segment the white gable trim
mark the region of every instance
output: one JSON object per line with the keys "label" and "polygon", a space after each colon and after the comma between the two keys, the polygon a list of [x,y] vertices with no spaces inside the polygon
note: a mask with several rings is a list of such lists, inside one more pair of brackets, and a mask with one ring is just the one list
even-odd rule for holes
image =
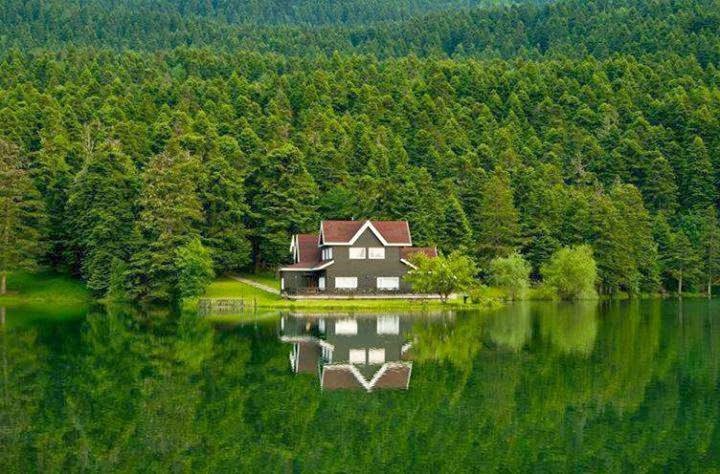
{"label": "white gable trim", "polygon": [[280,268],[279,271],[315,271],[324,269],[334,264],[334,260],[324,263],[321,265],[309,267],[296,267],[292,268],[288,267]]}
{"label": "white gable trim", "polygon": [[[349,242],[326,242],[324,238],[323,227],[323,223],[321,223],[321,239],[324,245],[346,246],[353,245],[362,234],[369,228],[382,244],[387,247],[396,246],[403,247],[408,246],[412,246],[411,239],[410,242],[400,243],[389,243],[375,227],[370,220],[366,220],[365,222],[351,239]],[[406,220],[406,225],[408,229],[408,236],[410,235],[409,230],[409,225]]]}
{"label": "white gable trim", "polygon": [[409,370],[407,382],[405,388],[408,389],[412,368],[412,362],[385,362],[369,381],[362,374],[353,364],[340,364],[326,365],[323,369],[323,376],[321,379],[321,388],[324,388],[324,373],[328,370],[346,370],[350,371],[365,390],[369,392],[374,388],[377,382],[389,369],[394,368],[407,367]]}
{"label": "white gable trim", "polygon": [[417,266],[413,264],[409,261],[405,259],[400,259],[401,262],[409,266],[413,269],[417,269]]}

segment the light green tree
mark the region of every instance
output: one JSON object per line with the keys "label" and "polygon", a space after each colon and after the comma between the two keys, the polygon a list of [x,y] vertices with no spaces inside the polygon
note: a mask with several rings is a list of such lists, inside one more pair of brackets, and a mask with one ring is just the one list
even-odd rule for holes
{"label": "light green tree", "polygon": [[490,279],[492,284],[503,289],[506,293],[508,298],[512,300],[522,298],[529,285],[529,277],[531,270],[531,265],[518,253],[516,252],[507,257],[497,257],[490,262]]}
{"label": "light green tree", "polygon": [[564,247],[554,253],[550,260],[541,267],[541,273],[546,284],[555,289],[559,297],[563,299],[584,299],[596,297],[595,285],[598,277],[597,272],[597,266],[593,256],[592,248],[588,245],[580,245],[572,247]]}
{"label": "light green tree", "polygon": [[178,293],[181,298],[193,297],[202,295],[214,276],[213,265],[213,261],[210,250],[203,246],[199,238],[194,238],[186,244],[178,248],[176,254],[176,267],[178,271]]}
{"label": "light green tree", "polygon": [[457,252],[455,252],[446,257],[442,256],[431,258],[423,254],[419,254],[413,257],[412,262],[415,267],[404,278],[412,285],[413,291],[420,293],[438,294],[444,304],[452,293],[466,289],[473,284],[477,270],[472,260],[468,257]]}

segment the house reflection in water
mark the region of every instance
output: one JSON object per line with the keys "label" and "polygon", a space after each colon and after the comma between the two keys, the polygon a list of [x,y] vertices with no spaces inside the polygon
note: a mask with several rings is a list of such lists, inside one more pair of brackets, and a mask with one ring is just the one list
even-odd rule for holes
{"label": "house reflection in water", "polygon": [[318,373],[322,390],[355,389],[364,389],[368,391],[383,389],[408,389],[412,370],[412,362],[405,360],[410,344],[404,336],[410,329],[410,321],[396,316],[355,316],[343,318],[291,314],[281,318],[280,339],[293,345],[290,354],[290,366],[295,373]]}

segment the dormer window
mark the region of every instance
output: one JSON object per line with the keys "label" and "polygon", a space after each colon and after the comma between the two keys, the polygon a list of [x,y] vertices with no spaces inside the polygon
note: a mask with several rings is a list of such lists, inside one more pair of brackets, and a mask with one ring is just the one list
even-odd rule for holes
{"label": "dormer window", "polygon": [[331,247],[327,247],[322,249],[322,259],[323,261],[330,260],[333,258],[333,250]]}
{"label": "dormer window", "polygon": [[383,247],[371,247],[369,248],[368,249],[368,253],[369,259],[385,259],[385,248]]}

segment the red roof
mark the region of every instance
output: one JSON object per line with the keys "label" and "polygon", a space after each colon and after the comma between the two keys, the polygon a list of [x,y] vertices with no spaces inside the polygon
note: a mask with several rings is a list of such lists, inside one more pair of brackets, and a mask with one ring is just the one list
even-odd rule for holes
{"label": "red roof", "polygon": [[432,258],[437,257],[437,247],[403,247],[401,250],[401,259],[408,259],[415,255],[419,253],[425,254],[427,257]]}
{"label": "red roof", "polygon": [[321,251],[318,245],[318,240],[319,236],[316,234],[298,234],[298,246],[299,256],[298,263],[320,262]]}
{"label": "red roof", "polygon": [[349,243],[361,228],[368,222],[373,226],[387,243],[392,244],[411,244],[411,238],[409,228],[407,221],[369,221],[365,220],[351,221],[345,221],[330,220],[323,221],[321,225],[324,242],[339,243]]}

